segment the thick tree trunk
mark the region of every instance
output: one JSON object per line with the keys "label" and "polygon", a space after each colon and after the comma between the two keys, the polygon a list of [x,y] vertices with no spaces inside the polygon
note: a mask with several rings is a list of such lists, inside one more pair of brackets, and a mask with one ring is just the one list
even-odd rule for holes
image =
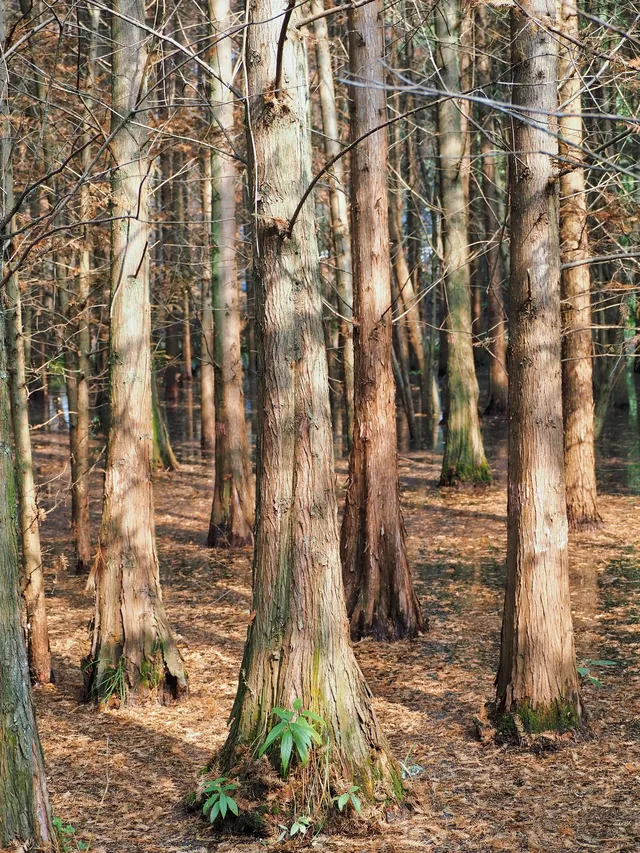
{"label": "thick tree trunk", "polygon": [[[594,413],[591,321],[590,266],[585,264],[562,271],[561,279],[564,329],[563,344],[563,406],[567,514],[570,529],[591,528],[602,522],[597,507],[597,494],[594,445]],[[560,225],[561,257],[563,264],[589,258],[585,177],[580,147],[583,143],[581,80],[577,43],[580,37],[575,0],[560,6],[561,28],[568,38],[560,42],[559,78],[561,82],[559,97],[564,114],[560,119],[560,130],[563,140],[559,152],[576,165],[563,164],[560,182]]]}
{"label": "thick tree trunk", "polygon": [[[29,664],[23,633],[15,507],[16,501],[10,430],[7,345],[7,330],[4,299],[0,297],[0,848],[28,850],[35,843],[40,849],[51,849],[54,837],[45,777],[43,757],[37,729],[29,681]],[[4,62],[0,69],[0,110],[3,116],[2,143],[0,154],[1,184],[0,207],[3,217],[9,209],[12,194],[11,155],[11,135],[7,115],[8,73]],[[5,10],[3,2],[0,6],[0,43],[5,44]]]}
{"label": "thick tree trunk", "polygon": [[200,371],[201,391],[201,450],[211,456],[215,450],[215,387],[214,364],[214,328],[212,290],[212,174],[211,153],[206,150],[203,160],[202,206],[204,233],[204,261],[202,269],[201,316],[201,367]]}
{"label": "thick tree trunk", "polygon": [[[352,326],[353,306],[352,265],[349,221],[347,209],[347,189],[343,158],[333,164],[329,176],[330,207],[332,236],[336,259],[336,282],[339,298],[338,312],[341,316],[341,335],[343,343],[343,366],[348,448],[352,448],[353,422],[354,373],[353,330]],[[331,51],[326,17],[314,21],[315,47],[325,152],[327,159],[334,157],[341,150]],[[323,0],[311,0],[311,13],[315,14],[323,10]]]}
{"label": "thick tree trunk", "polygon": [[[346,600],[354,640],[368,635],[387,640],[416,635],[422,627],[420,607],[413,587],[406,555],[405,534],[399,499],[392,345],[392,329],[387,184],[387,134],[383,130],[366,138],[352,153],[352,254],[353,258],[355,382],[353,447],[349,462],[349,478],[341,537],[341,549]],[[375,2],[350,12],[350,73],[357,84],[352,87],[352,138],[357,138],[384,120],[385,110],[382,21],[380,5]]]}
{"label": "thick tree trunk", "polygon": [[143,698],[160,692],[177,697],[188,689],[185,670],[163,607],[156,550],[151,476],[152,462],[152,407],[150,349],[150,310],[148,236],[148,187],[147,132],[144,122],[134,120],[138,110],[146,105],[147,35],[132,22],[145,20],[144,0],[116,0],[111,23],[113,43],[119,46],[112,59],[112,153],[114,160],[112,176],[112,232],[110,362],[110,412],[103,511],[98,554],[94,571],[96,593],[93,638],[88,668],[88,696],[108,701],[112,692],[121,698]]}
{"label": "thick tree trunk", "polygon": [[[39,512],[33,468],[29,421],[21,301],[18,274],[9,275],[6,285],[6,313],[9,387],[11,396],[11,409],[15,446],[16,473],[19,511],[19,525],[22,545],[23,591],[27,614],[27,641],[31,678],[34,683],[48,684],[52,678],[45,594],[44,576],[39,531]],[[4,165],[4,185],[5,203],[10,210],[13,203],[13,190],[11,165],[8,159]]]}
{"label": "thick tree trunk", "polygon": [[[490,481],[490,473],[484,450],[478,415],[478,384],[476,378],[472,344],[469,254],[467,228],[468,215],[467,172],[465,141],[462,128],[463,120],[460,106],[453,98],[439,101],[438,114],[441,182],[444,234],[444,265],[447,333],[447,411],[445,447],[441,477],[441,485],[454,485],[458,483],[482,483]],[[460,92],[459,52],[461,21],[458,0],[441,0],[435,11],[435,20],[441,76],[447,92]]]}
{"label": "thick tree trunk", "polygon": [[507,580],[495,709],[506,727],[516,714],[527,730],[571,729],[580,723],[582,711],[577,676],[570,605],[562,427],[560,295],[560,252],[558,228],[558,183],[555,164],[558,149],[550,118],[557,109],[557,73],[556,36],[551,32],[556,22],[555,0],[527,0],[512,14],[513,101],[515,110],[521,110],[526,121],[514,120],[510,174],[511,222],[511,269],[509,307],[510,344]]}
{"label": "thick tree trunk", "polygon": [[[241,354],[241,324],[236,256],[236,162],[226,154],[215,152],[213,163],[214,221],[216,225],[213,265],[213,300],[215,335],[216,399],[216,441],[215,484],[208,538],[208,546],[240,547],[253,544],[254,493],[246,427]],[[231,28],[232,22],[229,0],[209,0],[210,18],[215,34],[214,65],[223,81],[230,83],[233,75],[232,42],[230,38],[221,38],[220,34]],[[213,79],[211,101],[221,127],[231,136],[234,128],[234,97],[228,86]]]}
{"label": "thick tree trunk", "polygon": [[[286,4],[280,0],[256,0],[250,5],[247,53],[251,125],[249,129],[253,188],[260,188],[254,219],[255,284],[261,384],[257,462],[257,512],[252,614],[231,721],[231,730],[220,760],[223,766],[232,766],[242,744],[256,750],[272,724],[271,708],[291,708],[296,698],[326,721],[330,747],[327,758],[330,790],[338,779],[360,785],[366,797],[372,796],[374,781],[392,796],[398,784],[397,772],[372,708],[370,693],[350,647],[341,579],[327,371],[323,337],[319,266],[312,201],[307,201],[289,237],[287,224],[311,178],[310,137],[307,115],[308,93],[302,35],[294,26],[296,10],[280,53],[277,48]],[[307,774],[321,774],[318,789],[325,789],[325,759],[308,766]]]}

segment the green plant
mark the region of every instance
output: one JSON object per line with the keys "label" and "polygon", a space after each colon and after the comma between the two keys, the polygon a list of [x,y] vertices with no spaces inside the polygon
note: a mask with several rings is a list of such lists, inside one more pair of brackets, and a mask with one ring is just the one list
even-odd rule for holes
{"label": "green plant", "polygon": [[293,837],[298,834],[304,836],[311,823],[311,817],[308,815],[304,815],[296,817],[290,828],[283,824],[279,824],[281,832],[278,838],[278,842],[282,841],[286,836]]}
{"label": "green plant", "polygon": [[591,683],[598,688],[602,687],[602,683],[598,678],[591,674],[591,669],[595,667],[613,667],[618,665],[618,662],[609,660],[581,660],[577,667],[577,671],[580,678]]}
{"label": "green plant", "polygon": [[404,759],[400,764],[402,779],[413,778],[418,776],[423,772],[424,768],[418,764],[409,764],[409,759],[413,746],[411,746],[408,751]]}
{"label": "green plant", "polygon": [[314,727],[313,723],[317,724],[321,729],[327,725],[322,718],[310,711],[302,709],[302,703],[301,699],[296,699],[292,710],[273,708],[270,713],[278,717],[279,721],[269,732],[259,751],[259,756],[263,755],[271,746],[280,740],[280,755],[282,776],[286,776],[294,746],[299,759],[303,766],[307,763],[313,744],[320,745],[323,740],[318,730]]}
{"label": "green plant", "polygon": [[52,819],[53,826],[56,833],[60,850],[64,853],[72,853],[72,851],[85,851],[89,850],[89,843],[75,840],[74,836],[76,832],[75,827],[71,824],[65,824],[61,818],[54,816]]}
{"label": "green plant", "polygon": [[219,778],[205,784],[203,792],[208,797],[203,806],[203,814],[209,813],[209,820],[213,824],[219,816],[224,820],[228,811],[238,817],[239,808],[235,800],[228,792],[236,790],[237,786],[224,777]]}
{"label": "green plant", "polygon": [[349,790],[333,798],[333,800],[337,805],[339,811],[342,812],[350,802],[357,814],[361,815],[362,812],[360,800],[356,795],[360,788],[359,786],[354,785],[349,788]]}

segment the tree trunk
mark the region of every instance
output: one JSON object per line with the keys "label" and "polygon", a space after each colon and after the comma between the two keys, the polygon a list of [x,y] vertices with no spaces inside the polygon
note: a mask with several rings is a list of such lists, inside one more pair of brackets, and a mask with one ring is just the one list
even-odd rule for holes
{"label": "tree trunk", "polygon": [[[511,267],[509,309],[510,344],[507,580],[495,709],[504,726],[512,727],[515,714],[527,730],[569,729],[579,725],[582,711],[577,679],[569,589],[562,419],[560,295],[560,252],[558,228],[558,182],[554,164],[558,149],[551,117],[557,109],[557,65],[555,0],[528,0],[512,12],[513,109],[521,110],[527,123],[514,121],[510,169],[511,227]],[[536,115],[536,124],[530,124],[530,115]]]}
{"label": "tree trunk", "polygon": [[[440,483],[445,486],[460,483],[485,483],[491,480],[489,467],[485,456],[478,414],[479,391],[475,370],[472,342],[469,255],[467,227],[468,217],[468,194],[465,189],[467,185],[468,159],[462,127],[463,121],[460,104],[453,99],[439,100],[438,113],[441,183],[444,233],[444,266],[447,330],[447,411],[445,448]],[[453,93],[460,92],[459,54],[461,19],[458,0],[441,0],[435,11],[435,26],[438,45],[440,73],[446,90]]]}
{"label": "tree trunk", "polygon": [[[236,257],[236,167],[232,157],[216,151],[213,156],[214,221],[216,225],[213,267],[213,304],[215,321],[216,415],[216,441],[215,484],[208,538],[208,546],[240,547],[253,544],[253,526],[255,495],[252,482],[245,415],[241,353],[241,325]],[[229,0],[209,0],[209,16],[215,33],[214,64],[224,82],[230,83],[233,75],[232,39],[219,36],[233,26]],[[220,125],[230,137],[234,131],[234,97],[228,87],[214,79],[212,83],[211,102]]]}
{"label": "tree trunk", "polygon": [[[9,384],[11,397],[11,409],[15,446],[16,473],[19,511],[19,524],[22,545],[23,591],[27,614],[27,639],[30,675],[33,683],[48,684],[52,680],[51,659],[47,622],[44,577],[39,530],[39,511],[34,477],[30,434],[20,291],[17,272],[8,277],[6,285],[6,324]],[[13,205],[13,179],[9,154],[5,154],[4,177],[5,204],[9,210]],[[10,145],[10,139],[6,140],[5,145]]]}
{"label": "tree trunk", "polygon": [[[291,708],[296,698],[326,721],[330,747],[327,758],[330,790],[339,776],[348,786],[353,781],[370,798],[375,780],[392,796],[398,785],[397,771],[372,708],[371,696],[350,646],[341,579],[326,360],[323,339],[319,265],[312,200],[307,201],[289,237],[287,224],[311,178],[310,135],[307,115],[308,93],[302,34],[295,28],[296,8],[280,53],[277,48],[285,5],[281,0],[256,0],[250,5],[246,52],[251,125],[249,129],[253,189],[259,188],[254,235],[255,286],[261,385],[257,458],[257,516],[253,574],[252,613],[227,743],[220,760],[229,769],[243,744],[254,750],[272,726],[271,708]],[[323,759],[305,771],[324,789],[326,768]]]}
{"label": "tree trunk", "polygon": [[[387,183],[387,133],[381,130],[362,141],[352,154],[352,251],[353,261],[355,382],[353,447],[349,462],[349,478],[341,537],[341,550],[346,600],[354,640],[368,635],[387,640],[415,636],[422,627],[420,607],[412,583],[406,555],[404,527],[399,498],[395,412],[395,390],[392,359],[392,328]],[[350,12],[350,69],[354,82],[366,82],[352,87],[352,138],[357,138],[384,120],[385,106],[382,25],[381,7],[375,2]]]}
{"label": "tree trunk", "polygon": [[161,469],[168,470],[178,470],[180,466],[174,453],[170,439],[166,416],[159,398],[155,376],[152,370],[151,383],[152,405],[153,439],[152,466],[153,470]]}
{"label": "tree trunk", "polygon": [[[19,575],[19,564],[15,509],[16,501],[11,447],[7,353],[7,332],[4,300],[0,297],[0,848],[29,849],[34,843],[41,849],[49,848],[55,840],[48,798],[42,752],[37,729],[29,681],[29,663],[24,641]],[[1,212],[4,217],[10,208],[12,192],[11,158],[11,134],[7,116],[8,72],[4,62],[0,70],[0,107],[3,117],[1,157],[0,163],[2,188],[0,199]],[[5,44],[5,10],[3,2],[0,6],[0,43]]]}
{"label": "tree trunk", "polygon": [[[328,176],[329,184],[332,237],[336,256],[336,281],[339,298],[338,312],[341,316],[341,335],[343,342],[343,366],[348,448],[351,451],[353,430],[354,368],[353,333],[352,321],[353,309],[352,264],[349,221],[347,209],[347,189],[343,158],[334,163]],[[335,93],[333,69],[326,17],[314,21],[315,47],[323,131],[325,156],[329,159],[337,155],[341,149]],[[311,0],[311,11],[314,15],[323,10],[323,0]]]}
{"label": "tree trunk", "polygon": [[[592,528],[602,522],[597,507],[597,495],[594,442],[594,415],[591,320],[590,266],[586,264],[561,271],[563,314],[563,403],[566,492],[568,522],[571,529]],[[563,138],[559,153],[574,163],[571,167],[563,162],[560,182],[560,225],[561,259],[564,264],[589,258],[587,218],[587,202],[582,152],[578,149],[583,143],[581,80],[577,42],[580,38],[577,9],[572,1],[560,5],[561,28],[568,38],[560,42],[559,70],[561,106],[565,113],[560,119],[560,132]]]}
{"label": "tree trunk", "polygon": [[206,151],[203,160],[202,206],[204,233],[204,261],[202,269],[201,326],[201,368],[200,372],[201,388],[201,448],[203,453],[211,455],[215,452],[215,388],[214,365],[214,327],[212,293],[212,175],[211,152]]}
{"label": "tree trunk", "polygon": [[190,297],[190,289],[188,285],[184,287],[183,298],[183,333],[182,337],[183,343],[183,349],[182,353],[183,359],[183,367],[182,378],[184,382],[191,383],[193,379],[192,366],[191,324]]}
{"label": "tree trunk", "polygon": [[35,842],[39,849],[50,849],[54,837],[47,791],[43,757],[37,729],[29,682],[29,663],[24,643],[19,580],[17,539],[15,523],[15,497],[11,445],[4,306],[0,299],[0,674],[0,814],[0,844],[3,849],[25,849]]}
{"label": "tree trunk", "polygon": [[111,24],[113,43],[119,46],[112,59],[112,217],[110,368],[110,423],[108,437],[103,511],[97,560],[94,572],[96,591],[93,638],[87,675],[89,696],[108,702],[114,692],[123,700],[164,693],[175,697],[186,692],[188,680],[163,607],[156,550],[151,476],[152,460],[152,423],[148,233],[148,187],[147,130],[144,122],[135,120],[138,110],[146,106],[147,37],[134,21],[145,22],[144,0],[115,0]]}

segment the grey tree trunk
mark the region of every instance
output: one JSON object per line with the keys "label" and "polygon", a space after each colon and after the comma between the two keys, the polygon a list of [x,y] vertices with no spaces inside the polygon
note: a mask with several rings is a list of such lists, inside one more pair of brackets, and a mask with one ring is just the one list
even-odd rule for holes
{"label": "grey tree trunk", "polygon": [[514,120],[510,174],[511,222],[511,266],[509,308],[510,343],[507,579],[496,702],[497,715],[504,721],[517,715],[528,730],[571,729],[580,724],[582,710],[577,677],[570,602],[562,418],[560,284],[560,251],[558,225],[558,179],[554,163],[558,148],[550,118],[557,108],[557,53],[555,0],[527,0],[511,11],[512,32],[513,104],[528,122]]}
{"label": "grey tree trunk", "polygon": [[[354,363],[352,318],[353,310],[352,263],[347,198],[347,188],[344,163],[342,158],[336,161],[329,174],[330,207],[332,236],[336,258],[336,281],[339,298],[338,312],[341,316],[341,335],[343,343],[343,364],[348,450],[352,445],[353,425]],[[326,18],[320,18],[314,22],[315,47],[324,140],[324,149],[327,160],[336,156],[341,149],[331,49]],[[323,10],[323,0],[311,0],[311,13],[315,14]]]}
{"label": "grey tree trunk", "polygon": [[[469,152],[463,131],[466,120],[460,102],[452,98],[439,100],[438,120],[443,229],[447,343],[447,394],[445,447],[440,484],[447,485],[490,482],[491,477],[484,450],[478,415],[479,392],[473,355],[468,236],[468,190]],[[442,83],[448,92],[460,92],[460,71],[459,52],[462,21],[459,0],[440,0],[435,12],[435,26]]]}
{"label": "grey tree trunk", "polygon": [[[237,177],[234,159],[229,154],[213,152],[213,187],[215,235],[212,273],[216,380],[216,441],[215,484],[208,538],[208,545],[222,547],[239,547],[253,544],[254,494],[246,425],[241,352],[241,324],[236,256],[236,187]],[[233,25],[229,0],[209,0],[209,15],[215,35],[215,44],[212,61],[222,80],[229,85],[233,81],[232,40],[220,36]],[[221,126],[230,138],[234,131],[234,97],[228,86],[213,79],[211,95],[212,108]],[[219,143],[223,149],[227,144],[221,132]]]}
{"label": "grey tree trunk", "polygon": [[[591,323],[590,267],[585,264],[562,271],[561,281],[564,325],[563,348],[563,403],[567,512],[570,529],[597,527],[602,521],[597,507],[597,493],[594,440],[594,412]],[[571,168],[564,165],[560,181],[560,221],[561,259],[563,263],[582,260],[590,256],[587,220],[588,215],[583,154],[579,149],[583,143],[582,100],[582,81],[579,65],[579,50],[576,44],[580,38],[576,0],[560,5],[560,27],[568,39],[560,41],[559,69],[561,105],[565,113],[560,119],[560,131],[564,140],[560,147],[560,153],[575,164]]]}
{"label": "grey tree trunk", "polygon": [[120,47],[112,57],[112,217],[110,331],[110,411],[103,510],[98,555],[93,572],[96,591],[92,648],[86,672],[88,696],[107,701],[115,694],[120,699],[143,699],[160,693],[177,697],[187,691],[186,673],[163,606],[156,549],[152,485],[152,412],[150,330],[148,179],[149,171],[145,106],[147,89],[147,36],[134,22],[145,20],[144,0],[115,0],[111,22],[112,42]]}

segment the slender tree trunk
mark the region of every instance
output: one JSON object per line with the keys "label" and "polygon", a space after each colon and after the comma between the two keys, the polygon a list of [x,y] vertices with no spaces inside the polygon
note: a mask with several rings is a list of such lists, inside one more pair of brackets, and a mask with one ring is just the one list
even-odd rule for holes
{"label": "slender tree trunk", "polygon": [[[597,507],[597,495],[594,442],[594,414],[591,321],[590,267],[586,264],[563,270],[561,278],[564,329],[563,342],[563,404],[567,515],[570,529],[591,528],[602,522]],[[579,65],[579,51],[576,45],[580,38],[575,0],[560,5],[561,29],[568,38],[560,42],[559,70],[561,105],[565,113],[560,119],[560,131],[564,141],[560,147],[561,155],[573,162],[572,166],[563,165],[560,181],[560,224],[561,260],[565,263],[589,258],[585,177],[580,147],[583,143],[581,80]]]}
{"label": "slender tree trunk", "polygon": [[[34,683],[47,684],[52,680],[51,657],[49,645],[43,565],[39,532],[39,512],[33,468],[29,422],[27,384],[25,364],[21,303],[18,275],[14,272],[6,281],[6,307],[8,367],[12,419],[15,445],[16,472],[19,512],[19,524],[22,545],[23,591],[27,614],[27,641],[31,678]],[[9,155],[5,153],[4,176],[5,205],[10,209],[13,205],[13,180]],[[10,146],[10,138],[6,138],[4,145]],[[5,121],[4,131],[8,134],[8,126]]]}
{"label": "slender tree trunk", "polygon": [[[215,152],[213,161],[214,219],[216,230],[213,276],[213,303],[215,323],[216,409],[216,443],[215,484],[208,538],[209,546],[239,547],[253,544],[254,495],[245,418],[241,353],[241,325],[236,257],[236,162],[226,154]],[[213,63],[224,82],[231,83],[233,74],[232,41],[219,35],[232,27],[232,20],[229,0],[210,0],[209,14],[216,36]],[[230,137],[233,133],[234,121],[233,95],[228,87],[213,79],[211,96],[213,108],[221,125]]]}
{"label": "slender tree trunk", "polygon": [[[20,592],[18,547],[15,511],[16,501],[10,430],[7,343],[7,328],[4,299],[0,297],[0,848],[28,850],[34,843],[41,849],[49,848],[55,840],[47,791],[43,757],[37,729],[29,679],[29,663],[24,641]],[[1,180],[0,207],[3,217],[9,211],[12,192],[11,157],[11,134],[7,110],[8,74],[6,63],[0,69],[0,111],[3,117],[0,157]],[[4,2],[0,6],[0,43],[4,44],[6,35]]]}
{"label": "slender tree trunk", "polygon": [[214,365],[214,327],[212,293],[212,174],[211,153],[206,151],[203,160],[202,208],[204,231],[204,261],[202,269],[201,334],[201,448],[204,453],[212,455],[215,450],[215,388]]}
{"label": "slender tree trunk", "polygon": [[288,222],[311,179],[310,132],[307,115],[308,91],[302,34],[295,29],[296,7],[281,52],[277,49],[285,6],[282,0],[255,0],[250,6],[247,38],[250,151],[253,188],[260,187],[254,235],[255,282],[261,384],[257,462],[257,515],[253,575],[253,609],[231,721],[231,730],[220,760],[223,766],[232,766],[242,744],[256,750],[272,724],[271,708],[291,708],[296,699],[326,720],[330,748],[325,763],[310,763],[307,772],[315,783],[315,773],[323,777],[317,789],[324,789],[327,768],[331,787],[337,775],[347,784],[357,783],[369,798],[375,781],[392,796],[398,784],[397,772],[372,708],[371,696],[350,647],[341,580],[327,372],[323,337],[319,266],[312,201],[306,202],[290,236],[286,233]]}
{"label": "slender tree trunk", "polygon": [[[352,254],[353,258],[355,383],[353,448],[349,459],[349,478],[341,537],[344,586],[353,639],[368,635],[387,640],[416,635],[422,626],[420,607],[412,583],[406,555],[404,526],[399,499],[395,412],[395,389],[392,360],[391,295],[387,185],[387,132],[381,131],[366,138],[352,154]],[[352,86],[352,135],[354,139],[381,123],[385,117],[384,68],[382,61],[382,16],[380,4],[375,2],[350,12],[350,70],[354,81],[367,84]]]}
{"label": "slender tree trunk", "polygon": [[555,0],[527,0],[512,11],[513,109],[521,111],[526,121],[513,120],[513,152],[510,167],[511,231],[511,269],[509,307],[510,344],[507,580],[496,703],[498,716],[508,719],[517,714],[526,730],[571,729],[580,723],[582,710],[577,677],[570,604],[562,426],[560,283],[560,252],[558,228],[558,183],[554,163],[558,150],[551,117],[557,109],[557,61]]}
{"label": "slender tree trunk", "polygon": [[180,466],[174,452],[170,439],[166,416],[159,398],[155,376],[152,371],[151,383],[153,435],[152,470],[162,469],[167,470],[178,470]]}
{"label": "slender tree trunk", "polygon": [[[338,313],[342,316],[341,335],[343,342],[343,357],[344,389],[347,425],[347,440],[349,451],[352,446],[353,424],[354,374],[353,330],[352,326],[353,306],[352,266],[349,220],[347,209],[347,189],[343,158],[335,162],[329,175],[330,206],[333,243],[336,256],[336,281],[339,297]],[[324,140],[325,156],[329,159],[335,156],[341,149],[330,44],[326,17],[314,21],[315,47]],[[315,14],[323,10],[323,0],[311,0],[311,13]]]}
{"label": "slender tree trunk", "polygon": [[[76,574],[89,573],[91,560],[91,543],[89,505],[89,482],[90,460],[89,450],[90,430],[90,393],[91,365],[90,361],[91,345],[90,325],[91,241],[90,229],[83,224],[83,237],[80,248],[76,300],[73,325],[77,331],[77,371],[75,375],[76,414],[72,440],[70,431],[70,448],[72,464],[72,522],[75,544]],[[89,7],[88,36],[86,51],[86,73],[84,84],[86,92],[91,93],[95,84],[95,67],[97,59],[97,41],[100,13],[98,8]],[[89,184],[85,180],[80,189],[80,216],[84,223],[91,217],[91,200]],[[84,134],[84,148],[82,158],[83,171],[88,171],[91,162],[90,131]]]}
{"label": "slender tree trunk", "polygon": [[33,670],[33,657],[29,663],[24,643],[19,580],[17,536],[16,532],[14,478],[10,432],[9,397],[7,382],[7,364],[5,310],[0,299],[0,674],[0,844],[3,849],[25,849],[35,842],[39,849],[50,849],[54,836],[49,805],[42,752],[37,729],[29,682],[29,669]]}
{"label": "slender tree trunk", "polygon": [[147,37],[134,21],[145,22],[144,0],[116,0],[110,26],[113,43],[119,46],[112,59],[112,155],[114,159],[112,178],[112,231],[110,361],[110,412],[103,511],[97,560],[94,570],[96,597],[90,664],[86,669],[89,696],[107,701],[115,683],[117,695],[141,699],[161,692],[176,697],[187,691],[186,673],[163,606],[156,549],[151,475],[152,463],[152,410],[150,344],[150,305],[148,239],[148,182],[147,133],[143,112],[137,121],[138,110],[146,105]]}
{"label": "slender tree trunk", "polygon": [[189,383],[193,382],[192,363],[191,324],[190,295],[190,289],[188,285],[184,287],[183,298],[183,333],[182,337],[183,345],[183,368],[182,377],[184,382]]}
{"label": "slender tree trunk", "polygon": [[[472,342],[469,256],[467,227],[468,217],[468,195],[466,191],[468,166],[463,126],[466,122],[459,103],[452,99],[443,99],[439,101],[438,114],[442,201],[444,225],[444,265],[447,329],[447,414],[445,447],[441,477],[441,485],[490,482],[491,477],[484,450],[478,415],[479,390],[475,370]],[[460,91],[459,55],[461,20],[458,0],[440,0],[435,12],[435,24],[442,81],[447,91],[455,93]]]}

